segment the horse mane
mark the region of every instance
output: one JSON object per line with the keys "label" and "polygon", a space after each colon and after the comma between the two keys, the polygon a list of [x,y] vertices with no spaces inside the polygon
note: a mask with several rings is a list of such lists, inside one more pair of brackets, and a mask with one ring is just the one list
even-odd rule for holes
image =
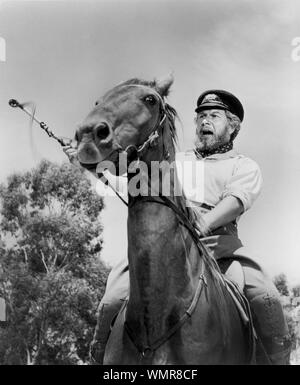
{"label": "horse mane", "polygon": [[[195,229],[199,229],[199,222],[203,223],[202,217],[191,207],[187,203],[187,199],[182,188],[182,195],[174,197],[177,204],[185,214],[191,224]],[[198,244],[202,252],[202,257],[204,262],[211,274],[215,284],[220,290],[221,288],[219,287],[220,279],[220,269],[215,259],[209,250],[205,247],[201,241]],[[172,143],[175,148],[177,144],[176,119],[180,121],[177,111],[173,107],[166,103],[165,106],[165,111],[168,119],[170,134],[171,132]]]}

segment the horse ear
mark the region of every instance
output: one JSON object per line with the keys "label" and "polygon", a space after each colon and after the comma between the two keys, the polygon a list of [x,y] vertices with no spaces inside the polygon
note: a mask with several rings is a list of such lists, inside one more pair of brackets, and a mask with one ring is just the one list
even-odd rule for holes
{"label": "horse ear", "polygon": [[170,73],[168,76],[160,79],[156,80],[156,83],[155,88],[160,95],[163,96],[163,97],[168,95],[171,86],[174,81],[173,73]]}

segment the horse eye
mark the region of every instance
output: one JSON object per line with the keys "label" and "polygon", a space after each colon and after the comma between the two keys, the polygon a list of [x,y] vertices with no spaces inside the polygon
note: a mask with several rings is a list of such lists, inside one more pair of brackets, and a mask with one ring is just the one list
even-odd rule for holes
{"label": "horse eye", "polygon": [[95,103],[95,105],[96,107],[99,103],[97,100]]}
{"label": "horse eye", "polygon": [[156,104],[156,99],[153,95],[149,95],[147,96],[146,96],[144,100],[148,103],[153,106],[154,105]]}

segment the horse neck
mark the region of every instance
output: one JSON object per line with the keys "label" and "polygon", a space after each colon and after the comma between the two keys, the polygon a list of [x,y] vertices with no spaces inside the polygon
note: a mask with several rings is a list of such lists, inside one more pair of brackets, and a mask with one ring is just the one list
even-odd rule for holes
{"label": "horse neck", "polygon": [[[146,343],[150,343],[161,336],[163,332],[169,329],[182,314],[183,310],[189,304],[194,291],[194,284],[191,278],[191,271],[195,271],[200,261],[199,257],[190,258],[191,238],[179,224],[178,219],[172,209],[160,203],[138,200],[135,204],[129,205],[128,222],[128,249],[130,284],[130,298],[128,306],[127,320]],[[179,197],[175,197],[175,188],[177,181],[176,171],[170,176],[170,189],[168,198],[174,202],[178,202]],[[170,156],[166,161],[171,164],[175,159],[174,147],[170,147],[171,142],[167,142],[168,149]],[[168,175],[160,175],[158,180],[159,188],[167,182],[164,178],[168,178]],[[162,145],[155,151],[158,151],[156,158],[161,160]],[[153,153],[148,156],[147,162],[149,167],[149,159],[156,159]]]}

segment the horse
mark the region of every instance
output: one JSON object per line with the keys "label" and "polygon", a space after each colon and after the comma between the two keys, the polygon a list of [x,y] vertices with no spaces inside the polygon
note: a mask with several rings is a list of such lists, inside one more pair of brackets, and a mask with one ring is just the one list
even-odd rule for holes
{"label": "horse", "polygon": [[[156,179],[150,171],[152,163],[172,165],[175,160],[176,138],[177,140],[175,121],[178,116],[176,110],[165,101],[174,78],[170,76],[160,80],[148,81],[136,78],[118,84],[101,97],[76,131],[75,138],[77,142],[78,158],[81,165],[101,178],[103,169],[107,168],[117,175],[128,174],[128,186],[139,178],[139,184],[143,182],[143,193],[136,194],[136,189],[128,189],[128,250],[130,293],[115,321],[105,351],[104,364],[111,365],[160,364],[185,365],[248,364],[251,356],[247,331],[227,284],[216,262],[202,244],[197,229],[198,215],[187,203],[184,195],[175,192],[179,177],[173,167],[169,173],[158,172]],[[120,157],[126,155],[125,167],[119,163]],[[165,182],[169,184],[169,192],[162,194]]]}

